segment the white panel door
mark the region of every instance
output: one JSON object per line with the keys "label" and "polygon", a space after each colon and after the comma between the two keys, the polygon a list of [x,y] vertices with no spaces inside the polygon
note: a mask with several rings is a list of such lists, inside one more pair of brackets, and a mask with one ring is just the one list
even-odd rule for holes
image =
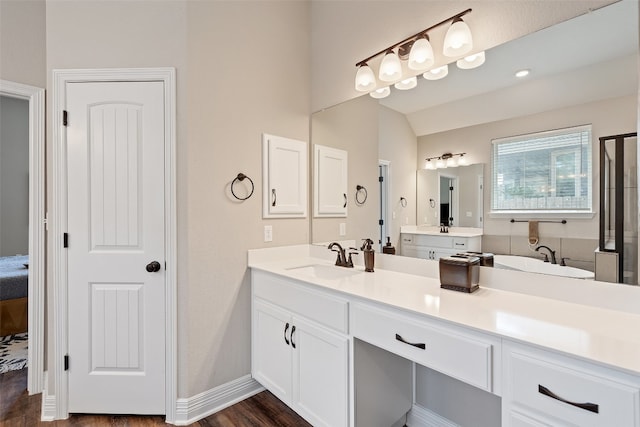
{"label": "white panel door", "polygon": [[292,320],[296,328],[291,335],[291,344],[293,348],[293,408],[308,421],[315,426],[336,427],[347,426],[349,418],[348,407],[348,338],[334,334],[307,321],[297,317]]}
{"label": "white panel door", "polygon": [[67,138],[68,172],[68,229],[69,412],[94,413],[165,414],[165,380],[164,165],[164,91],[162,82],[67,83],[66,93],[68,117]]}
{"label": "white panel door", "polygon": [[263,217],[305,217],[307,210],[307,142],[295,140],[267,134],[263,134]]}

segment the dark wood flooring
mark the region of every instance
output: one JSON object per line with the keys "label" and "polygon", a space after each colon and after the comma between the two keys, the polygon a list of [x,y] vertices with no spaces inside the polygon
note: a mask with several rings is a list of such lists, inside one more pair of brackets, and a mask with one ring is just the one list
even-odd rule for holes
{"label": "dark wood flooring", "polygon": [[[0,375],[0,427],[29,427],[42,425],[46,427],[77,426],[105,426],[116,427],[139,426],[165,426],[164,417],[158,416],[129,416],[93,415],[71,415],[69,419],[51,422],[41,422],[41,394],[29,396],[26,390],[27,376],[27,369],[12,371]],[[198,427],[300,427],[310,425],[270,393],[265,391],[190,425]]]}

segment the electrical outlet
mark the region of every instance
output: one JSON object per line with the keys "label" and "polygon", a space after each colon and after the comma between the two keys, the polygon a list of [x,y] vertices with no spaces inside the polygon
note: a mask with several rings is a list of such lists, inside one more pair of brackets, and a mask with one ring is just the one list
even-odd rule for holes
{"label": "electrical outlet", "polygon": [[339,235],[341,236],[345,236],[346,234],[346,223],[340,223],[339,226]]}
{"label": "electrical outlet", "polygon": [[264,242],[271,242],[273,239],[273,230],[271,225],[265,225],[264,228]]}
{"label": "electrical outlet", "polygon": [[396,213],[394,210],[392,213],[392,219],[395,220],[396,218]]}
{"label": "electrical outlet", "polygon": [[467,213],[466,211],[466,217],[472,217],[472,212],[468,211]]}

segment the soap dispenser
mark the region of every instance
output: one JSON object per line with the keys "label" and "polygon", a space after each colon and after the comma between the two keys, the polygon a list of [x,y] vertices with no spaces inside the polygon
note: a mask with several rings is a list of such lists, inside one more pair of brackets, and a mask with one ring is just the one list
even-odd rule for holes
{"label": "soap dispenser", "polygon": [[367,238],[368,239],[364,239],[363,238],[364,242],[361,248],[364,254],[365,268],[365,272],[374,272],[374,255],[375,253],[372,247],[373,243],[374,243],[371,239]]}

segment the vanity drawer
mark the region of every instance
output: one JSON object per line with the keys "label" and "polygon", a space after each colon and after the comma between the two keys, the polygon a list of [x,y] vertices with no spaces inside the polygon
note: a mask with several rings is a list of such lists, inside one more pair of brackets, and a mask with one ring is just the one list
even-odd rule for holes
{"label": "vanity drawer", "polygon": [[638,411],[640,404],[639,388],[579,368],[569,360],[542,357],[538,354],[533,355],[519,350],[507,352],[506,359],[508,371],[504,374],[507,382],[508,398],[513,409],[520,410],[554,425],[567,425],[584,427],[597,426],[639,426]]}
{"label": "vanity drawer", "polygon": [[442,235],[444,236],[424,235],[415,234],[417,235],[413,235],[413,245],[427,246],[437,248],[453,248],[453,242],[454,238],[450,236]]}
{"label": "vanity drawer", "polygon": [[461,238],[457,237],[459,238],[453,238],[453,249],[460,250],[468,250],[469,246],[469,240],[466,238]]}
{"label": "vanity drawer", "polygon": [[492,343],[461,332],[456,328],[437,325],[405,316],[394,311],[356,304],[351,306],[351,331],[353,336],[381,348],[425,366],[485,390],[492,391]]}
{"label": "vanity drawer", "polygon": [[286,280],[264,272],[252,270],[252,283],[254,296],[258,297],[319,323],[343,333],[348,333],[348,302],[343,299],[312,289],[303,284]]}

